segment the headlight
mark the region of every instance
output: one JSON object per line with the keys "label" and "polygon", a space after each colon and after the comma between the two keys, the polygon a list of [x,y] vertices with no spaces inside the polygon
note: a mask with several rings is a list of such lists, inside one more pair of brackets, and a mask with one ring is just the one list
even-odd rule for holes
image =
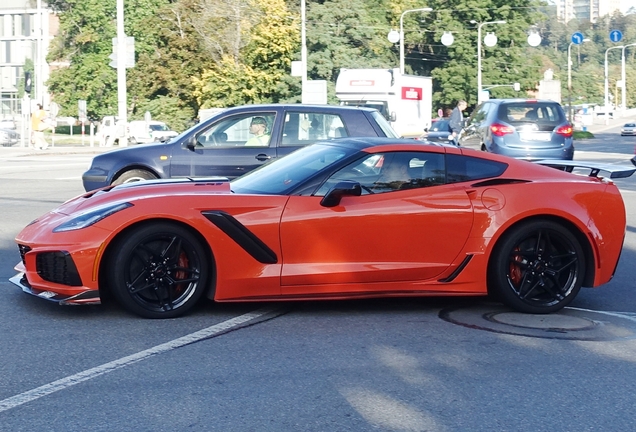
{"label": "headlight", "polygon": [[81,214],[53,229],[56,233],[82,229],[88,227],[113,214],[120,211],[133,206],[131,203],[125,202],[106,206]]}

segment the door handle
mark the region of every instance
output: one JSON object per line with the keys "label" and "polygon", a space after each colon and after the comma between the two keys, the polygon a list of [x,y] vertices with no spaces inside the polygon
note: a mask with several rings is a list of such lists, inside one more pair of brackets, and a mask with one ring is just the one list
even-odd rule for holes
{"label": "door handle", "polygon": [[260,161],[264,161],[268,160],[272,158],[273,157],[265,154],[259,154],[255,156],[256,159]]}

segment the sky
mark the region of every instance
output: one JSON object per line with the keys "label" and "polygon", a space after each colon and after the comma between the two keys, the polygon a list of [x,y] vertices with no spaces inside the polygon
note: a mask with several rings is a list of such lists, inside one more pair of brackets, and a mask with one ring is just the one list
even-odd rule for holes
{"label": "sky", "polygon": [[636,9],[636,0],[622,0],[621,3],[621,11],[624,13],[632,7],[635,7]]}

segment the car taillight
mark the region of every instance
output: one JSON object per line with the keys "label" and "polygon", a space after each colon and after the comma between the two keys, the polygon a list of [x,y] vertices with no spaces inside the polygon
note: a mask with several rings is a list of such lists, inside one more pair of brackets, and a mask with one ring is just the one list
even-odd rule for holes
{"label": "car taillight", "polygon": [[573,129],[571,125],[564,125],[566,126],[561,126],[557,128],[556,133],[565,137],[572,137],[573,133]]}
{"label": "car taillight", "polygon": [[490,126],[490,127],[492,134],[499,137],[504,136],[504,135],[514,133],[515,129],[513,127],[500,124],[496,123],[495,123]]}

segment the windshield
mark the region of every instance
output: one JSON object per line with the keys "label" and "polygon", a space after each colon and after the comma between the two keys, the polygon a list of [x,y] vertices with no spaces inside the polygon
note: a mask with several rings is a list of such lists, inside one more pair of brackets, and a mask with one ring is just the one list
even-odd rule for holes
{"label": "windshield", "polygon": [[377,123],[384,133],[386,137],[391,138],[397,138],[401,137],[394,131],[389,122],[377,111],[371,112],[371,114]]}
{"label": "windshield", "polygon": [[232,181],[231,186],[232,191],[236,193],[255,194],[264,194],[283,195],[303,181],[345,157],[358,151],[357,150],[341,146],[325,144],[314,144],[300,149],[280,159],[276,160]]}
{"label": "windshield", "polygon": [[149,128],[153,131],[169,131],[170,129],[164,124],[151,124]]}

